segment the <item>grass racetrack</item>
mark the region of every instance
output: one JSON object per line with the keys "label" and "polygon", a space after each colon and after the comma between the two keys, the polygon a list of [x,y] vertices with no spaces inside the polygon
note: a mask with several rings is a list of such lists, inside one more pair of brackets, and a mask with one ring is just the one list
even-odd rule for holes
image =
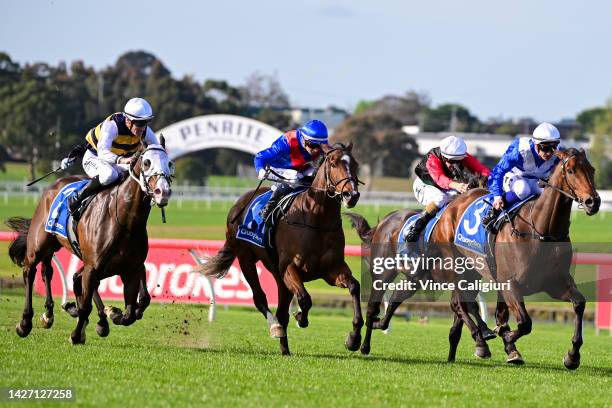
{"label": "grass racetrack", "polygon": [[[366,406],[385,404],[396,406],[478,406],[483,404],[542,406],[608,406],[612,400],[612,340],[607,336],[595,336],[592,327],[587,326],[581,367],[575,372],[568,372],[560,361],[570,344],[571,330],[569,326],[547,323],[535,323],[533,333],[517,343],[527,364],[519,367],[507,365],[500,339],[489,341],[494,356],[489,361],[473,358],[473,343],[469,335],[464,334],[455,364],[446,363],[450,319],[435,319],[424,325],[397,319],[390,335],[374,332],[372,354],[367,357],[345,351],[343,343],[350,326],[351,316],[346,311],[313,310],[310,328],[298,329],[292,321],[288,330],[292,357],[279,356],[278,341],[268,338],[266,322],[258,312],[235,308],[219,312],[217,321],[208,323],[206,306],[152,305],[143,319],[130,327],[112,326],[109,338],[98,338],[94,332],[95,317],[88,329],[87,343],[83,346],[70,346],[68,336],[76,322],[65,313],[57,314],[55,326],[49,330],[41,329],[36,318],[29,338],[20,339],[13,329],[21,314],[22,300],[20,293],[3,293],[0,303],[0,374],[3,387],[74,387],[77,405],[168,406],[205,405],[210,406]],[[42,298],[35,297],[35,308],[37,317],[43,306]]]}
{"label": "grass racetrack", "polygon": [[[455,364],[446,364],[450,318],[430,319],[426,325],[396,317],[390,335],[374,332],[371,355],[366,357],[344,349],[344,340],[351,326],[351,316],[347,310],[312,309],[309,329],[298,329],[292,320],[289,327],[290,357],[280,357],[278,341],[269,338],[265,319],[254,310],[241,308],[219,309],[216,322],[207,322],[207,306],[168,304],[152,304],[142,320],[129,327],[112,326],[109,338],[98,338],[95,332],[96,315],[92,313],[85,346],[71,346],[67,338],[77,322],[60,310],[57,298],[55,326],[49,330],[41,328],[38,318],[43,310],[43,298],[34,295],[34,328],[28,338],[20,339],[14,331],[23,309],[23,290],[18,288],[0,291],[0,387],[74,387],[77,405],[166,406],[206,405],[211,406],[366,406],[386,404],[397,406],[421,406],[444,405],[610,406],[612,399],[612,339],[607,334],[595,336],[592,324],[586,324],[581,367],[573,373],[565,369],[561,361],[571,344],[572,326],[534,321],[533,332],[516,343],[527,364],[519,367],[506,365],[501,339],[490,340],[492,360],[480,360],[473,356],[473,341],[465,329]],[[152,211],[149,226],[149,236],[163,238],[223,239],[225,218],[231,203],[181,201],[174,198],[167,211],[168,224],[162,224],[158,209]],[[571,235],[574,242],[612,242],[612,215],[601,212],[592,218],[577,212],[572,218]],[[17,215],[30,217],[35,206],[31,199],[11,198],[0,202],[0,220]],[[21,272],[6,256],[7,243],[0,243],[0,277],[20,276]],[[356,209],[374,223],[394,208],[357,205]],[[313,282],[307,286],[311,292],[338,291],[348,298],[348,291],[331,288],[323,282]],[[345,222],[348,243],[357,244],[360,240]],[[359,274],[358,259],[349,262],[355,275]]]}

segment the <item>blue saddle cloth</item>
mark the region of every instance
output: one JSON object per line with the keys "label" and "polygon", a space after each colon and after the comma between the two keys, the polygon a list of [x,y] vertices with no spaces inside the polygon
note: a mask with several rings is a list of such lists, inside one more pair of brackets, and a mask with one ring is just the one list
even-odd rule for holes
{"label": "blue saddle cloth", "polygon": [[45,226],[45,231],[67,238],[67,233],[69,214],[68,206],[69,198],[81,190],[89,183],[88,179],[68,184],[61,189],[52,202],[47,220]]}
{"label": "blue saddle cloth", "polygon": [[[270,240],[269,228],[273,228],[276,222],[276,217],[270,216],[271,222],[267,223],[260,216],[261,211],[272,196],[272,191],[270,190],[256,197],[250,204],[245,213],[242,224],[238,228],[236,238],[253,244],[263,248],[266,248],[266,240],[269,247],[272,247]],[[293,191],[283,197],[279,202],[279,206],[284,208],[286,204],[290,203],[294,197],[306,190],[306,188],[301,188]]]}
{"label": "blue saddle cloth", "polygon": [[[409,254],[409,247],[405,241],[405,237],[408,230],[420,215],[420,213],[416,213],[408,218],[404,223],[399,234],[398,239],[398,248],[397,252],[401,255],[405,254]],[[444,205],[437,213],[434,218],[430,220],[421,234],[419,241],[421,244],[421,249],[424,249],[430,238],[434,228],[447,208],[447,205]]]}
{"label": "blue saddle cloth", "polygon": [[[489,211],[493,198],[493,194],[488,194],[478,198],[468,206],[460,218],[459,223],[456,229],[454,240],[454,244],[460,247],[471,251],[481,255],[486,255],[488,240],[488,233],[482,224],[482,219]],[[497,220],[505,216],[506,212],[511,214],[516,211],[525,203],[535,196],[530,196],[514,204],[511,208],[506,210],[500,214]]]}

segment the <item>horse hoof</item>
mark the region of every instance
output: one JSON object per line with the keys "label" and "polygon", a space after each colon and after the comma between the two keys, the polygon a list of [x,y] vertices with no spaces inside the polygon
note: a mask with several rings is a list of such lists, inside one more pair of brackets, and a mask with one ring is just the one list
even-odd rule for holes
{"label": "horse hoof", "polygon": [[120,325],[122,324],[121,319],[122,321],[122,313],[121,309],[118,308],[113,306],[107,306],[104,308],[104,312],[108,318],[112,320],[115,325]]}
{"label": "horse hoof", "polygon": [[85,339],[86,341],[84,334],[83,336],[72,334],[70,337],[70,341],[72,345],[85,344]]}
{"label": "horse hoof", "polygon": [[497,337],[494,331],[493,331],[488,328],[485,329],[481,331],[481,333],[482,336],[485,341],[491,340],[496,338]]}
{"label": "horse hoof", "polygon": [[282,338],[287,336],[286,333],[285,329],[279,324],[277,323],[270,326],[270,336],[273,338]]}
{"label": "horse hoof", "polygon": [[580,360],[578,359],[576,360],[571,358],[569,354],[568,354],[563,358],[563,362],[566,368],[570,370],[576,370],[580,365]]}
{"label": "horse hoof", "polygon": [[507,359],[507,363],[517,365],[523,365],[524,361],[522,357],[518,351],[513,351],[508,355]]}
{"label": "horse hoof", "polygon": [[25,324],[23,319],[21,322],[16,325],[16,331],[19,336],[23,338],[27,337],[31,331],[32,329],[32,325],[31,321],[29,322],[25,322]]}
{"label": "horse hoof", "polygon": [[110,327],[109,329],[108,323],[105,325],[100,325],[99,322],[96,326],[96,333],[97,333],[99,337],[106,337],[108,336],[110,332]]}
{"label": "horse hoof", "polygon": [[141,309],[137,309],[135,312],[135,316],[136,320],[141,320],[143,316],[143,311]]}
{"label": "horse hoof", "polygon": [[52,315],[48,317],[47,317],[46,313],[43,313],[40,318],[40,320],[42,327],[46,329],[50,329],[53,325],[54,321],[54,316]]}
{"label": "horse hoof", "polygon": [[74,318],[78,317],[78,309],[75,303],[73,302],[68,302],[61,305],[62,309],[66,312],[72,317]]}
{"label": "horse hoof", "polygon": [[363,344],[360,349],[361,354],[364,355],[369,355],[370,353],[370,345],[367,345]]}
{"label": "horse hoof", "polygon": [[360,348],[361,342],[361,334],[352,332],[350,333],[349,333],[345,342],[345,345],[348,350],[353,352],[356,351]]}
{"label": "horse hoof", "polygon": [[475,349],[474,355],[479,358],[486,359],[487,359],[491,358],[491,354],[490,349],[486,346],[476,346]]}
{"label": "horse hoof", "polygon": [[308,319],[303,318],[303,315],[301,311],[298,311],[293,314],[299,328],[307,328],[309,324],[309,323]]}

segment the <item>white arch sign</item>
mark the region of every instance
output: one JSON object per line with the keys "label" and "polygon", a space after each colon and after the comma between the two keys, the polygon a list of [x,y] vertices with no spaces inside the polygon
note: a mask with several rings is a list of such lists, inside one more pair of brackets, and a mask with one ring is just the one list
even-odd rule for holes
{"label": "white arch sign", "polygon": [[270,146],[283,132],[271,126],[253,119],[234,115],[205,115],[191,118],[175,123],[157,131],[158,135],[163,134],[166,141],[166,147],[171,160],[195,151],[216,148],[228,148],[243,151],[254,155],[259,151]]}

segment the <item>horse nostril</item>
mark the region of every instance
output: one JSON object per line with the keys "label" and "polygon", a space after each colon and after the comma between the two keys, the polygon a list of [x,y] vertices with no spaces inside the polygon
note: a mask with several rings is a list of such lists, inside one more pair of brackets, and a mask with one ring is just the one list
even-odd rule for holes
{"label": "horse nostril", "polygon": [[585,205],[588,207],[592,207],[594,203],[594,201],[592,197],[589,197],[589,198],[585,200]]}
{"label": "horse nostril", "polygon": [[342,196],[345,198],[349,198],[351,197],[351,193],[350,192],[346,192],[346,191],[342,193]]}
{"label": "horse nostril", "polygon": [[156,188],[154,191],[155,196],[156,195],[160,195],[162,192],[160,188]]}

